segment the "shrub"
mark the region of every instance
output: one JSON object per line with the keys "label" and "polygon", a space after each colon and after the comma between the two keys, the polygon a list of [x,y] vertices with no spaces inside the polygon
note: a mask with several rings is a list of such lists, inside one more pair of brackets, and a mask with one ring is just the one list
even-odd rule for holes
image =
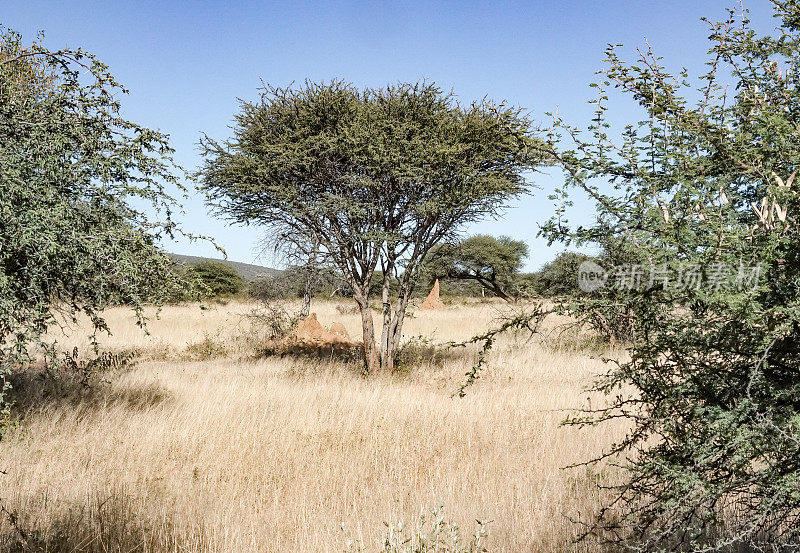
{"label": "shrub", "polygon": [[45,345],[43,336],[59,315],[68,320],[83,311],[97,330],[108,330],[102,316],[103,309],[118,302],[134,307],[140,324],[144,324],[143,306],[148,303],[162,304],[181,285],[172,269],[172,260],[158,247],[159,239],[178,230],[170,217],[178,205],[164,191],[173,186],[182,189],[166,136],[120,117],[120,100],[125,90],[98,59],[80,50],[49,51],[38,43],[24,45],[19,34],[0,28],[0,230],[0,406],[3,400],[2,374],[16,366],[30,362],[30,353]]}
{"label": "shrub", "polygon": [[223,357],[229,354],[229,350],[225,343],[205,333],[204,339],[194,342],[188,343],[184,351],[184,357],[193,360],[207,360],[215,358]]}
{"label": "shrub", "polygon": [[213,261],[202,261],[188,268],[188,272],[199,279],[202,286],[206,289],[206,293],[211,297],[227,297],[237,295],[243,292],[246,286],[246,281],[235,268],[223,262]]}
{"label": "shrub", "polygon": [[439,365],[445,358],[449,357],[449,347],[436,344],[432,339],[426,336],[420,335],[411,337],[403,343],[398,352],[397,366],[401,369],[409,369],[424,364]]}
{"label": "shrub", "polygon": [[[383,539],[373,551],[382,553],[482,553],[488,551],[484,545],[487,534],[487,525],[486,521],[476,520],[478,528],[470,538],[463,537],[458,525],[444,517],[444,506],[432,509],[428,515],[423,511],[420,515],[416,526],[412,531],[401,522],[396,525],[386,524],[388,530]],[[357,544],[348,535],[343,525],[343,530],[347,540],[345,552],[350,553],[361,553],[366,550]]]}
{"label": "shrub", "polygon": [[284,303],[276,300],[261,300],[248,314],[248,318],[253,326],[264,339],[269,340],[280,340],[286,337],[296,326],[301,317],[299,313],[293,313],[289,311]]}
{"label": "shrub", "polygon": [[[550,238],[603,246],[616,267],[605,267],[606,286],[574,299],[566,308],[582,315],[630,312],[629,354],[599,379],[594,389],[607,395],[608,403],[568,421],[580,425],[627,419],[632,424],[629,434],[606,452],[624,465],[626,478],[591,530],[635,551],[795,551],[800,543],[800,300],[800,196],[795,180],[800,164],[800,80],[800,3],[795,0],[774,1],[778,24],[776,36],[759,36],[746,19],[734,15],[711,26],[710,59],[699,90],[682,69],[674,75],[661,66],[661,59],[646,49],[634,64],[621,60],[613,46],[607,52],[608,66],[597,84],[596,115],[585,134],[556,118],[556,131],[576,143],[553,153],[573,185],[597,200],[598,220],[592,226],[566,230],[560,212],[544,227]],[[621,91],[645,112],[618,134],[608,128],[608,93],[613,88]]]}
{"label": "shrub", "polygon": [[558,297],[571,296],[581,292],[578,287],[578,269],[581,263],[594,258],[585,254],[574,252],[562,252],[554,260],[546,264],[538,271],[525,277],[524,281],[532,290],[536,294],[543,297]]}

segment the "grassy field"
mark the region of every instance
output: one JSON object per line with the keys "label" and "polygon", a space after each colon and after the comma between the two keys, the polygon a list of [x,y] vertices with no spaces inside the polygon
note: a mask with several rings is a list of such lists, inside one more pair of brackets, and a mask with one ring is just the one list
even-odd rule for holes
{"label": "grassy field", "polygon": [[[101,338],[102,348],[114,351],[135,347],[143,356],[133,367],[88,390],[29,379],[17,426],[12,425],[0,443],[2,505],[18,518],[14,529],[5,515],[0,525],[4,550],[84,551],[345,552],[346,534],[366,551],[379,551],[378,542],[387,530],[383,522],[414,524],[421,511],[443,503],[446,514],[468,534],[476,529],[475,519],[489,520],[488,549],[497,552],[584,551],[593,547],[570,543],[577,530],[566,517],[587,516],[602,500],[595,486],[598,470],[561,468],[596,455],[624,431],[622,426],[585,430],[558,427],[566,411],[588,401],[581,390],[604,365],[579,349],[508,336],[497,343],[485,373],[464,399],[452,398],[476,352],[463,349],[430,357],[399,375],[362,377],[357,367],[330,360],[254,357],[253,346],[258,341],[245,315],[252,306],[234,302],[226,305],[168,307],[149,326],[150,335],[142,334],[129,310],[115,309],[106,314],[114,336]],[[407,322],[406,337],[425,336],[439,342],[467,338],[491,326],[500,306],[474,303],[416,315]],[[340,320],[354,338],[359,336],[358,318],[345,302],[313,305],[323,325]],[[65,350],[87,350],[84,327],[52,332]]]}

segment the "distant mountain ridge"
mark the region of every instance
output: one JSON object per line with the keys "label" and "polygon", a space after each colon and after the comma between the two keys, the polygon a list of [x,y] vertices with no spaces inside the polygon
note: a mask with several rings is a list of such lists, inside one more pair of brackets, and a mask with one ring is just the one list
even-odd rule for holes
{"label": "distant mountain ridge", "polygon": [[262,277],[274,276],[283,272],[277,269],[251,264],[223,259],[210,258],[172,253],[168,253],[176,262],[187,265],[195,265],[204,261],[210,261],[223,263],[235,268],[246,281],[252,281]]}

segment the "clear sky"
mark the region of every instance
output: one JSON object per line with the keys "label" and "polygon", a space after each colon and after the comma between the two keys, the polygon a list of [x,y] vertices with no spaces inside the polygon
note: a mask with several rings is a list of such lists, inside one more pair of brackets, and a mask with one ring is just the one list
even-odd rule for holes
{"label": "clear sky", "polygon": [[[261,80],[281,86],[306,79],[327,80],[341,77],[365,88],[424,78],[454,91],[464,103],[486,96],[524,107],[540,122],[547,123],[545,112],[557,109],[570,123],[583,124],[591,115],[589,84],[602,63],[604,49],[607,43],[624,43],[629,54],[646,39],[670,67],[702,71],[707,47],[708,27],[699,18],[722,19],[733,0],[542,0],[526,2],[406,2],[364,1],[352,2],[180,1],[0,0],[0,24],[19,31],[31,42],[39,30],[45,31],[45,44],[52,48],[81,47],[97,55],[131,92],[122,102],[125,117],[170,134],[178,163],[191,170],[200,164],[196,144],[202,132],[220,140],[228,137],[231,120],[238,107],[237,98],[256,99]],[[558,175],[537,175],[531,180],[542,189],[520,200],[498,220],[483,222],[467,229],[468,233],[504,234],[527,241],[531,247],[530,270],[539,266],[560,251],[537,238],[538,224],[548,219],[554,209],[546,193],[558,184]],[[256,228],[232,226],[209,216],[199,193],[184,203],[183,226],[187,231],[214,236],[232,260],[279,265],[269,254],[259,257],[258,244],[262,233]],[[764,30],[774,25],[768,0],[744,0],[753,21]],[[197,255],[220,256],[208,244],[165,244],[168,250]],[[589,206],[578,204],[577,218],[590,218]],[[624,107],[613,116],[622,121],[633,112]]]}

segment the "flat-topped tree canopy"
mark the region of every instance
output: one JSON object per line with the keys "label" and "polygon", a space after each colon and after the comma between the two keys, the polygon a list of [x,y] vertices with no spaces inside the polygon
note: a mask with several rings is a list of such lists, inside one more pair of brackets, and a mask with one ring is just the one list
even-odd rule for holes
{"label": "flat-topped tree canopy", "polygon": [[[391,369],[406,306],[419,265],[431,248],[467,223],[498,213],[511,199],[528,191],[526,176],[543,158],[541,143],[533,136],[531,122],[520,109],[484,100],[464,107],[434,84],[421,82],[361,90],[341,80],[328,83],[307,82],[296,88],[264,87],[259,102],[244,102],[235,120],[233,139],[220,143],[206,137],[201,143],[206,162],[199,174],[212,206],[221,215],[237,223],[262,225],[269,229],[313,238],[348,279],[358,304],[368,311],[369,280],[378,266],[384,273],[384,326],[380,364]],[[372,351],[373,331],[364,311],[364,350],[369,368],[378,367],[377,353]],[[392,309],[388,285],[392,276],[400,280],[399,297]]]}
{"label": "flat-topped tree canopy", "polygon": [[438,245],[431,252],[422,268],[427,280],[442,278],[475,281],[485,289],[506,301],[515,302],[519,295],[515,281],[518,277],[529,252],[528,245],[523,241],[504,236],[475,235],[457,242]]}

